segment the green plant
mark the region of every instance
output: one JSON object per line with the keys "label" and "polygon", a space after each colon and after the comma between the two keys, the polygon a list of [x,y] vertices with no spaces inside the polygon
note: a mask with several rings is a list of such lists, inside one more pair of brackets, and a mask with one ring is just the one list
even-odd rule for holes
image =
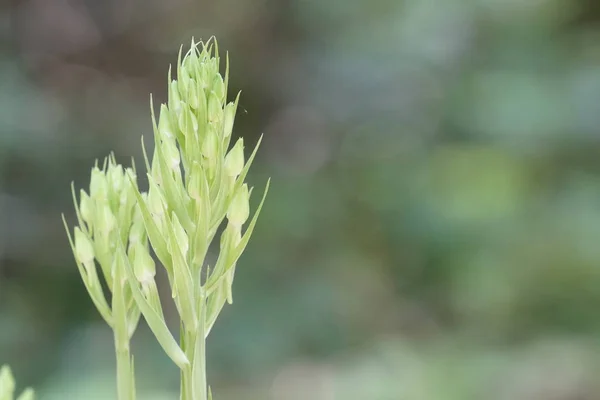
{"label": "green plant", "polygon": [[[142,144],[149,185],[147,193],[139,191],[135,169],[121,167],[111,154],[100,169],[97,164],[92,170],[89,194],[81,190],[78,202],[73,189],[78,224],[72,236],[65,220],[65,226],[82,279],[94,304],[108,325],[113,329],[116,352],[118,399],[135,399],[134,365],[128,345],[141,313],[165,352],[181,371],[181,400],[204,400],[213,398],[206,380],[206,339],[225,303],[232,303],[232,285],[237,262],[248,243],[268,191],[268,183],[256,212],[243,232],[249,217],[249,199],[252,191],[244,181],[261,141],[246,161],[244,157],[244,144],[241,138],[229,149],[239,94],[233,102],[226,102],[229,65],[227,56],[225,78],[219,72],[220,59],[216,40],[196,44],[192,39],[191,47],[182,60],[180,51],[177,67],[177,79],[173,81],[169,70],[169,94],[167,104],[161,104],[158,122],[151,102],[154,137],[154,153],[150,161]],[[150,248],[166,271],[173,299],[180,317],[180,337],[178,342],[171,334],[165,321],[155,281],[155,265]],[[214,266],[205,265],[205,258],[210,245],[221,226],[219,257]],[[110,307],[100,284],[96,264],[98,264],[111,295]]]}
{"label": "green plant", "polygon": [[[0,400],[13,400],[15,391],[15,383],[13,375],[11,370],[9,366],[5,365],[0,368]],[[15,400],[34,400],[34,391],[30,388],[26,388]]]}

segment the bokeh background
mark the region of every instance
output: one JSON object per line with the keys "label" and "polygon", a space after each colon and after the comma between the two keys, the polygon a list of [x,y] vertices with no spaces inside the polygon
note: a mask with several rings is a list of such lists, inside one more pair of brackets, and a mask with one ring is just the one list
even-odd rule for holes
{"label": "bokeh background", "polygon": [[[231,59],[231,88],[243,91],[234,135],[243,136],[250,148],[264,132],[264,141],[249,179],[259,192],[270,175],[273,185],[259,224],[236,273],[234,306],[226,307],[209,339],[209,377],[217,399],[339,400],[585,400],[600,399],[600,120],[600,7],[595,0],[16,0],[0,3],[0,363],[10,362],[20,385],[34,385],[42,399],[114,399],[114,364],[111,332],[101,321],[81,283],[60,220],[61,211],[74,221],[69,186],[87,187],[92,163],[113,150],[123,164],[132,156],[141,162],[140,135],[150,135],[149,94],[165,102],[167,70],[182,43],[215,35]],[[178,373],[142,324],[134,340],[139,398],[156,400],[177,399]]]}

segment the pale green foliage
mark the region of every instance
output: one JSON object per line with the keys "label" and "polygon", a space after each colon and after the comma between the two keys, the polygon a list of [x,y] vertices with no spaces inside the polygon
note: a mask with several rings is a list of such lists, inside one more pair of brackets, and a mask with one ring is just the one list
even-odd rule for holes
{"label": "pale green foliage", "polygon": [[[141,312],[165,352],[182,371],[181,400],[205,400],[212,398],[206,382],[205,340],[225,303],[232,302],[232,286],[236,264],[249,241],[267,192],[268,184],[260,204],[244,231],[243,227],[250,217],[249,199],[252,191],[244,181],[258,148],[245,161],[243,139],[238,139],[228,152],[239,96],[232,102],[227,102],[228,61],[224,78],[219,71],[220,60],[216,40],[197,44],[192,41],[191,48],[182,59],[180,54],[177,66],[177,79],[172,80],[169,71],[168,102],[161,105],[158,121],[151,105],[154,136],[154,152],[150,161],[143,146],[149,186],[148,193],[138,190],[135,171],[121,167],[111,155],[100,170],[96,165],[92,170],[89,195],[82,190],[78,207],[75,199],[79,226],[75,228],[74,241],[69,237],[83,281],[96,307],[115,332],[118,374],[127,374],[130,384],[119,388],[119,398],[134,398],[133,366],[129,357],[129,341]],[[155,281],[156,266],[149,252],[148,242],[167,273],[173,300],[182,322],[179,343],[172,335],[165,321]],[[211,243],[224,221],[225,225],[220,238],[219,255],[214,266],[205,265],[204,261]],[[107,305],[96,271],[97,261],[112,295],[112,308]]]}
{"label": "pale green foliage", "polygon": [[[15,400],[15,381],[11,370],[9,366],[5,365],[0,368],[0,400]],[[34,391],[30,388],[26,388],[16,399],[17,400],[34,400]]]}

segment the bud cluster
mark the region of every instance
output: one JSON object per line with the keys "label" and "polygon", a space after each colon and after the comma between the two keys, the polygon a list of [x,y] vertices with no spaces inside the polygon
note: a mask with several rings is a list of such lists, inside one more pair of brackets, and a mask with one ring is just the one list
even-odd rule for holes
{"label": "bud cluster", "polygon": [[[251,223],[245,234],[247,240],[242,240],[242,226],[248,221],[250,191],[244,180],[259,145],[246,162],[244,155],[244,142],[240,137],[228,151],[239,97],[233,102],[226,102],[228,79],[228,62],[224,79],[219,72],[220,60],[216,43],[197,44],[192,41],[191,47],[182,60],[180,55],[177,68],[177,79],[169,80],[168,102],[161,105],[158,122],[153,113],[154,139],[154,153],[150,163],[146,157],[149,183],[148,195],[140,205],[151,244],[167,272],[171,284],[173,296],[185,328],[193,332],[198,327],[202,304],[198,297],[214,295],[210,300],[206,316],[209,330],[227,298],[231,299],[231,285],[236,262],[247,243],[255,222]],[[228,222],[221,238],[221,250],[218,261],[212,270],[202,274],[204,260],[210,243],[225,218]]]}
{"label": "bud cluster", "polygon": [[78,206],[74,193],[74,200],[79,224],[74,231],[73,251],[84,283],[101,314],[111,327],[115,327],[113,313],[104,296],[97,272],[98,264],[109,290],[113,293],[113,309],[115,305],[115,291],[122,293],[122,300],[125,306],[122,311],[127,319],[127,328],[128,336],[132,335],[139,319],[140,312],[132,298],[127,279],[120,265],[122,261],[116,256],[118,247],[128,245],[128,255],[133,265],[140,265],[140,261],[150,258],[143,220],[140,213],[135,194],[137,190],[136,173],[132,168],[124,168],[116,162],[113,154],[105,159],[101,169],[96,162],[91,172],[89,194],[81,190]]}
{"label": "bud cluster", "polygon": [[[244,154],[244,141],[240,138],[229,148],[239,96],[232,103],[226,100],[229,67],[227,58],[225,77],[219,73],[220,60],[216,40],[207,43],[193,43],[182,59],[180,51],[177,67],[177,79],[172,79],[169,71],[168,102],[160,106],[159,119],[155,117],[152,102],[151,107],[154,136],[154,147],[151,161],[142,145],[149,184],[147,193],[138,189],[135,170],[117,165],[113,155],[106,160],[102,169],[95,166],[92,171],[89,195],[82,190],[78,207],[75,199],[78,222],[71,245],[85,285],[96,307],[115,332],[117,351],[125,329],[129,340],[141,313],[166,353],[182,370],[182,399],[206,400],[209,392],[206,383],[204,342],[225,302],[232,301],[231,290],[236,264],[250,239],[268,189],[268,182],[261,202],[248,224],[250,192],[245,179],[260,142],[246,161]],[[149,244],[167,273],[173,299],[181,320],[181,342],[177,343],[167,327],[155,281],[155,263],[149,252]],[[218,259],[213,267],[204,264],[209,246],[226,219],[226,224],[221,234]],[[112,295],[112,308],[108,307],[96,273],[97,261]],[[130,393],[131,388],[125,387],[123,393]]]}

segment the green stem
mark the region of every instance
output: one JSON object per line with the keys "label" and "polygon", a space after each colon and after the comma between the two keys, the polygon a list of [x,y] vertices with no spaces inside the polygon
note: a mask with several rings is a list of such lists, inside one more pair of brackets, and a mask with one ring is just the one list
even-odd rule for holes
{"label": "green stem", "polygon": [[117,372],[117,391],[119,400],[135,400],[134,389],[134,379],[128,339],[125,343],[120,336],[115,330],[115,341]]}
{"label": "green stem", "polygon": [[194,346],[194,350],[193,373],[195,388],[194,392],[198,395],[198,400],[207,400],[207,392],[206,361],[206,300],[202,296],[200,318]]}
{"label": "green stem", "polygon": [[127,319],[127,311],[124,296],[124,289],[125,281],[122,282],[120,274],[118,274],[114,282],[112,304],[114,326],[113,327],[115,346],[117,370],[117,388],[118,400],[135,400],[135,390],[134,375],[132,359],[130,352],[130,340]]}
{"label": "green stem", "polygon": [[181,371],[181,400],[208,400],[208,388],[206,374],[206,301],[202,295],[200,303],[200,314],[197,328],[195,330],[183,333],[182,348],[191,363]]}

